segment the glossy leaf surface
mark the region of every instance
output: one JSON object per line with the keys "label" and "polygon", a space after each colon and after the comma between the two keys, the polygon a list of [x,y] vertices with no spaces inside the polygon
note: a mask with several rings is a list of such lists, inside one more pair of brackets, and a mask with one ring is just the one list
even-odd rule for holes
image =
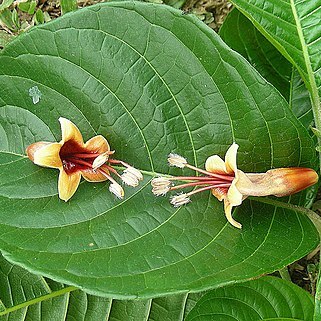
{"label": "glossy leaf surface", "polygon": [[260,1],[252,0],[233,0],[233,2],[255,25],[288,60],[295,65],[303,78],[308,89],[311,95],[311,100],[314,106],[315,120],[319,127],[321,122],[320,117],[321,71],[321,61],[319,53],[321,48],[321,29],[320,24],[321,4],[320,0],[307,1],[293,0],[287,0],[283,1],[275,0]]}
{"label": "glossy leaf surface", "polygon": [[220,29],[219,33],[222,38],[230,47],[238,52],[252,64],[255,69],[259,71],[262,76],[274,85],[287,100],[293,112],[307,129],[313,124],[313,116],[309,93],[297,69],[293,67],[291,63],[285,59],[282,55],[258,30],[249,19],[238,10],[235,7],[229,14]]}
{"label": "glossy leaf surface", "polygon": [[189,310],[194,307],[201,294],[182,294],[146,300],[125,300],[121,301],[89,295],[82,291],[70,287],[66,287],[51,280],[36,276],[17,266],[9,263],[1,255],[0,260],[0,321],[8,320],[23,321],[27,320],[38,321],[52,320],[59,321],[71,320],[84,321],[113,321],[117,320],[126,321],[140,320],[157,321],[182,321],[184,318],[184,312]]}
{"label": "glossy leaf surface", "polygon": [[185,321],[204,321],[208,320],[223,321],[233,320],[237,321],[260,320],[290,320],[313,321],[313,312],[314,306],[312,296],[302,289],[290,282],[274,277],[264,277],[259,279],[246,282],[238,285],[228,286],[211,291],[203,296],[197,303],[188,315]]}
{"label": "glossy leaf surface", "polygon": [[[167,168],[166,157],[171,151],[181,154],[194,164],[202,167],[207,157],[213,154],[223,155],[234,140],[240,145],[239,167],[245,171],[263,171],[276,167],[296,166],[315,167],[315,153],[312,140],[279,93],[268,83],[239,55],[231,51],[214,32],[192,16],[182,16],[181,11],[162,6],[131,2],[115,2],[98,5],[68,14],[53,22],[33,29],[10,43],[0,56],[0,207],[0,248],[8,260],[60,282],[75,285],[93,294],[119,298],[147,298],[172,293],[202,290],[271,272],[303,256],[317,245],[318,236],[312,223],[304,216],[293,211],[248,200],[234,212],[235,217],[244,225],[242,230],[235,229],[226,222],[222,204],[207,193],[194,197],[192,203],[180,208],[171,207],[167,198],[156,198],[151,194],[150,179],[158,173],[172,173],[181,174],[181,170]],[[38,167],[25,157],[25,148],[36,140],[59,141],[61,137],[58,121],[59,116],[67,117],[78,126],[86,140],[97,134],[107,137],[116,156],[143,170],[145,179],[138,189],[125,187],[126,198],[121,202],[110,195],[107,183],[92,184],[83,182],[71,200],[66,203],[57,198],[57,171]],[[36,101],[28,93],[34,86],[41,93]],[[184,174],[194,174],[186,170]]]}

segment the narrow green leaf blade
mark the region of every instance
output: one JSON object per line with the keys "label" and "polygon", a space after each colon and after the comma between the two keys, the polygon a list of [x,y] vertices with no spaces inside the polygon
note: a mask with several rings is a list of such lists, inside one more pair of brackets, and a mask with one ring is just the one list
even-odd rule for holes
{"label": "narrow green leaf blade", "polygon": [[[241,57],[225,45],[215,33],[192,16],[182,16],[181,12],[167,7],[136,2],[111,2],[74,12],[48,24],[34,28],[8,45],[0,57],[0,122],[0,161],[1,165],[0,180],[0,247],[8,260],[61,282],[76,285],[92,294],[118,298],[147,298],[190,291],[198,291],[254,277],[277,269],[301,257],[317,246],[318,235],[314,227],[306,217],[295,212],[248,200],[235,211],[235,217],[243,223],[243,230],[238,230],[226,223],[222,204],[208,193],[195,197],[192,203],[180,208],[172,208],[166,198],[156,198],[151,194],[150,179],[158,173],[183,173],[177,169],[169,169],[166,163],[167,153],[174,152],[184,155],[191,163],[202,167],[207,157],[214,154],[224,155],[232,141],[240,143],[239,166],[244,171],[264,171],[275,167],[298,166],[315,167],[316,157],[312,139],[290,110],[281,95],[269,84]],[[108,184],[81,183],[74,197],[67,203],[59,200],[57,194],[57,172],[34,165],[25,157],[25,147],[36,141],[59,141],[61,137],[58,121],[59,116],[68,118],[78,125],[86,141],[97,133],[107,137],[116,156],[144,170],[145,178],[138,189],[126,188],[126,199],[121,202],[108,193]],[[36,100],[28,94],[34,86],[42,95]]]}
{"label": "narrow green leaf blade", "polygon": [[277,0],[258,1],[252,0],[234,0],[232,1],[277,48],[289,61],[295,65],[303,78],[306,86],[310,92],[312,101],[314,108],[315,120],[319,129],[321,118],[320,111],[321,75],[321,62],[319,53],[321,48],[321,29],[320,24],[321,0],[310,1],[290,0],[281,1]]}
{"label": "narrow green leaf blade", "polygon": [[14,0],[3,0],[1,4],[0,5],[0,11],[1,11],[7,8],[12,4]]}
{"label": "narrow green leaf blade", "polygon": [[73,11],[77,9],[77,0],[60,0],[61,11],[62,15],[68,12],[69,12]]}
{"label": "narrow green leaf blade", "polygon": [[309,128],[313,122],[313,116],[309,93],[305,86],[299,73],[285,58],[255,27],[250,20],[243,15],[240,11],[235,8],[229,13],[220,30],[219,34],[222,38],[230,47],[238,52],[252,64],[254,68],[259,71],[262,76],[274,85],[287,100],[293,112],[303,124],[305,128]]}
{"label": "narrow green leaf blade", "polygon": [[235,320],[239,321],[258,320],[291,320],[312,321],[314,305],[312,296],[302,289],[290,282],[274,277],[264,277],[259,279],[250,281],[244,283],[221,288],[211,291],[203,296],[187,316],[186,321],[213,320],[220,321]]}
{"label": "narrow green leaf blade", "polygon": [[290,92],[290,82],[292,71],[292,66],[268,40],[257,30],[248,18],[243,15],[240,11],[234,8],[228,15],[220,29],[219,34],[222,38],[231,48],[235,50],[248,60],[262,76],[275,86],[288,101]]}

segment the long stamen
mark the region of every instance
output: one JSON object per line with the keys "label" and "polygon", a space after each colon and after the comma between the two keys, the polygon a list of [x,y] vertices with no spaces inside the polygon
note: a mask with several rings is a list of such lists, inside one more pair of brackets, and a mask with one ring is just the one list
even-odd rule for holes
{"label": "long stamen", "polygon": [[[220,186],[214,185],[212,185],[201,188],[194,190],[186,194],[189,197],[194,194],[208,190],[219,187],[228,187],[231,185],[225,184],[221,184]],[[227,185],[228,186],[223,186],[223,185]]]}
{"label": "long stamen", "polygon": [[109,163],[114,164],[120,164],[127,168],[128,167],[129,167],[131,166],[127,163],[123,161],[114,159],[109,159]]}
{"label": "long stamen", "polygon": [[95,158],[101,154],[99,153],[75,153],[71,155],[74,157],[81,158]]}
{"label": "long stamen", "polygon": [[[182,181],[196,181],[209,180],[213,180],[213,178],[212,177],[204,176],[176,176],[172,177],[167,177],[167,179],[173,181],[177,180]],[[225,179],[225,175],[223,179],[223,177],[218,179],[220,181],[230,181],[229,176],[228,179]]]}
{"label": "long stamen", "polygon": [[234,180],[234,177],[227,174],[226,175],[222,174],[218,174],[209,172],[205,170],[200,169],[192,165],[188,164],[187,164],[184,166],[193,170],[209,176],[210,176],[223,179],[225,180],[232,181]]}
{"label": "long stamen", "polygon": [[101,168],[99,168],[95,171],[97,171],[103,175],[109,180],[113,183],[114,183],[118,184],[114,178]]}
{"label": "long stamen", "polygon": [[91,168],[92,166],[92,164],[84,160],[71,157],[69,158],[67,158],[67,160],[73,163],[78,163],[76,164],[84,165]]}
{"label": "long stamen", "polygon": [[170,191],[184,188],[189,187],[197,186],[202,185],[209,185],[212,187],[210,188],[219,187],[230,187],[231,184],[223,182],[216,182],[218,183],[211,181],[204,181],[200,182],[194,182],[178,185],[169,188]]}
{"label": "long stamen", "polygon": [[100,167],[102,170],[103,170],[111,172],[118,176],[120,179],[121,177],[121,175],[112,167],[105,164]]}

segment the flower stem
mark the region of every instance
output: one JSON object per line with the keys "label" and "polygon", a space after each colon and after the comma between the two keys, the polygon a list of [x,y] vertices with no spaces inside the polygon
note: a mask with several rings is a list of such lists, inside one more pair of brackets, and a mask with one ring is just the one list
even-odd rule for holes
{"label": "flower stem", "polygon": [[309,209],[296,205],[279,201],[265,197],[250,197],[248,198],[254,201],[258,201],[262,203],[268,204],[287,209],[295,211],[300,212],[300,213],[308,216],[315,226],[321,238],[321,217],[318,215],[313,211]]}
{"label": "flower stem", "polygon": [[288,267],[286,266],[278,270],[279,273],[282,279],[292,282],[288,269]]}

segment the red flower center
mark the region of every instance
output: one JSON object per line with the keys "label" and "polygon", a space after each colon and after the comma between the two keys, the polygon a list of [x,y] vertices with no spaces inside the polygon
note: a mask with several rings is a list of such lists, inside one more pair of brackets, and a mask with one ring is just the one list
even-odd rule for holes
{"label": "red flower center", "polygon": [[90,151],[85,148],[81,146],[76,142],[72,140],[68,140],[70,141],[65,142],[61,148],[59,154],[64,169],[67,174],[71,174],[75,172],[87,169],[92,169],[92,165],[95,158],[101,154],[93,151]]}

